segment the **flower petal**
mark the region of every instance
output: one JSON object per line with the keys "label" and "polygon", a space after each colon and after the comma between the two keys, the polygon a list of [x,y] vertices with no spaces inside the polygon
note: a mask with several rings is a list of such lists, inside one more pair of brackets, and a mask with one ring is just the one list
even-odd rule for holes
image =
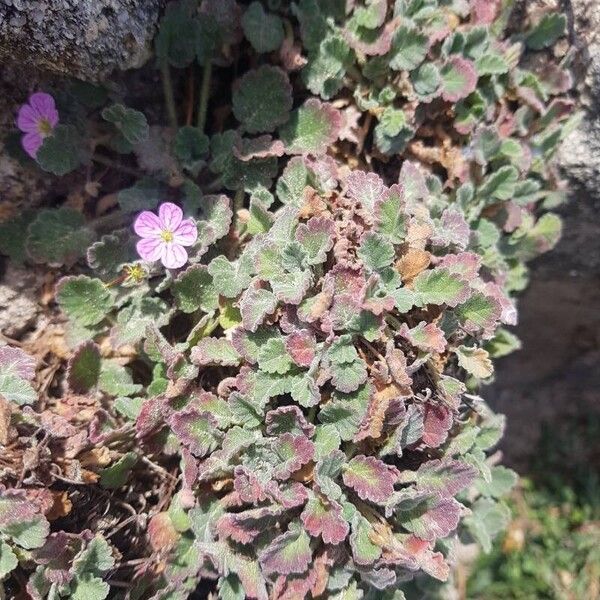
{"label": "flower petal", "polygon": [[183,220],[179,226],[174,232],[174,243],[184,246],[191,246],[197,240],[198,234],[197,225],[192,218]]}
{"label": "flower petal", "polygon": [[35,132],[31,132],[25,134],[22,138],[21,142],[23,148],[28,155],[35,159],[37,155],[37,153],[43,142],[43,138],[39,133]]}
{"label": "flower petal", "polygon": [[167,268],[174,269],[182,267],[188,261],[188,255],[186,250],[181,245],[173,243],[168,243],[162,245],[162,253],[161,260],[163,265]]}
{"label": "flower petal", "polygon": [[160,220],[155,214],[149,211],[144,211],[138,215],[134,224],[134,230],[136,234],[143,238],[159,238],[163,230],[162,229]]}
{"label": "flower petal", "polygon": [[36,132],[39,120],[39,116],[36,112],[30,105],[24,105],[20,107],[17,118],[17,127],[22,131],[26,133],[32,132]]}
{"label": "flower petal", "polygon": [[183,213],[180,207],[172,203],[166,202],[161,205],[159,209],[159,217],[161,224],[163,230],[174,232],[179,226],[183,217]]}
{"label": "flower petal", "polygon": [[37,112],[41,115],[46,116],[50,112],[55,110],[55,100],[51,95],[44,92],[36,92],[30,96],[28,102],[31,107]]}
{"label": "flower petal", "polygon": [[142,259],[148,262],[153,262],[161,259],[164,247],[166,244],[160,239],[145,238],[138,241],[136,248],[139,255]]}

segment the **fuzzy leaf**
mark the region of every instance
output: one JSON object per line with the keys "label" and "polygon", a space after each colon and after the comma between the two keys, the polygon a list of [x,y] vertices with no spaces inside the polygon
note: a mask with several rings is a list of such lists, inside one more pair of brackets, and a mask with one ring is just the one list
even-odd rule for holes
{"label": "fuzzy leaf", "polygon": [[250,42],[252,46],[257,52],[262,53],[270,52],[278,49],[282,44],[284,37],[283,23],[277,15],[265,12],[261,3],[255,0],[246,10],[241,21],[245,36]]}
{"label": "fuzzy leaf", "polygon": [[182,166],[188,170],[193,174],[197,174],[199,170],[205,163],[209,151],[210,141],[207,135],[200,131],[197,127],[189,126],[184,126],[179,129],[175,137],[173,145],[173,150],[175,155],[180,162]]}
{"label": "fuzzy leaf", "polygon": [[337,545],[344,541],[350,532],[350,528],[348,524],[343,518],[341,505],[337,502],[325,499],[319,495],[313,494],[309,500],[300,516],[306,530],[312,537],[321,537],[325,544]]}
{"label": "fuzzy leaf", "polygon": [[142,385],[133,383],[130,371],[115,361],[109,360],[104,360],[102,364],[100,375],[98,381],[98,387],[107,394],[116,397],[134,395],[142,390]]}
{"label": "fuzzy leaf", "polygon": [[311,270],[297,271],[290,273],[280,273],[272,277],[269,282],[274,293],[277,299],[285,303],[296,305],[300,304],[311,284],[312,278]]}
{"label": "fuzzy leaf", "polygon": [[291,433],[285,433],[277,437],[273,446],[274,455],[278,460],[277,466],[274,470],[274,475],[277,479],[284,480],[288,479],[293,473],[312,460],[314,456],[314,446],[312,442],[302,434],[300,435],[294,435]]}
{"label": "fuzzy leaf", "polygon": [[155,43],[156,54],[160,63],[167,63],[178,68],[186,67],[193,61],[196,53],[196,44],[200,33],[197,19],[193,18],[197,5],[189,0],[169,3],[161,20]]}
{"label": "fuzzy leaf", "polygon": [[440,72],[442,79],[442,95],[444,99],[449,102],[456,102],[467,97],[476,89],[478,76],[474,64],[470,61],[461,57],[453,56],[448,61],[442,68]]}
{"label": "fuzzy leaf", "polygon": [[103,320],[113,307],[113,295],[101,280],[88,277],[84,275],[63,277],[57,285],[56,296],[57,301],[63,312],[76,323],[83,326],[89,326],[98,324]]}
{"label": "fuzzy leaf", "polygon": [[417,485],[420,490],[437,493],[444,497],[452,497],[468,487],[474,480],[476,476],[476,472],[474,468],[469,465],[459,461],[453,460],[441,460],[437,459],[423,463],[419,468],[416,475]]}
{"label": "fuzzy leaf", "polygon": [[315,429],[314,425],[308,423],[301,410],[294,404],[289,406],[282,406],[268,412],[265,417],[266,429],[267,434],[273,436],[277,436],[284,433],[290,433],[296,435],[302,434],[310,438],[314,433]]}
{"label": "fuzzy leaf", "polygon": [[289,120],[280,130],[280,136],[286,147],[286,151],[291,154],[305,154],[322,155],[326,153],[329,146],[337,140],[342,122],[340,112],[330,104],[321,102],[315,98],[310,98],[301,106],[293,111]]}
{"label": "fuzzy leaf", "polygon": [[404,528],[413,533],[420,539],[431,541],[441,538],[447,537],[458,525],[461,513],[461,505],[453,498],[444,498],[433,496],[418,504],[416,507],[400,512],[402,524]]}
{"label": "fuzzy leaf", "polygon": [[126,484],[131,470],[138,460],[138,455],[134,452],[129,452],[125,454],[117,461],[105,469],[100,470],[100,485],[107,489],[118,489]]}
{"label": "fuzzy leaf", "polygon": [[300,528],[293,528],[275,538],[267,548],[260,553],[259,558],[264,574],[271,574],[275,573],[283,575],[289,575],[293,573],[302,573],[307,570],[312,558],[312,552],[310,548],[310,538],[307,533]]}
{"label": "fuzzy leaf", "polygon": [[514,194],[519,177],[518,170],[513,165],[508,165],[501,168],[490,175],[484,181],[482,187],[479,188],[478,193],[487,203],[493,203],[493,199],[502,200],[510,200]]}
{"label": "fuzzy leaf", "polygon": [[37,360],[19,348],[6,345],[0,345],[0,367],[4,373],[10,371],[25,380],[30,381],[34,379],[37,365]]}
{"label": "fuzzy leaf", "polygon": [[292,366],[292,361],[285,348],[284,340],[279,337],[268,340],[258,351],[258,364],[261,370],[273,374],[273,373],[284,374],[289,371]]}
{"label": "fuzzy leaf", "polygon": [[285,339],[285,348],[296,365],[303,367],[309,367],[314,359],[316,354],[316,340],[314,334],[304,330],[294,331]]}
{"label": "fuzzy leaf", "polygon": [[527,46],[533,50],[540,50],[552,46],[559,38],[565,34],[567,22],[566,16],[560,12],[546,13],[543,16],[528,35],[525,41]]}
{"label": "fuzzy leaf", "polygon": [[373,206],[377,223],[377,228],[378,232],[387,237],[392,243],[397,244],[401,243],[404,239],[406,234],[406,227],[405,202],[403,198],[402,189],[398,186],[393,186],[381,195],[377,195],[373,202]]}
{"label": "fuzzy leaf", "polygon": [[333,245],[333,238],[335,230],[335,225],[332,219],[324,217],[313,217],[305,224],[300,224],[296,230],[295,238],[308,253],[308,262],[312,265],[319,264],[325,262],[327,254]]}
{"label": "fuzzy leaf", "polygon": [[101,364],[100,351],[99,347],[93,342],[86,342],[78,347],[70,358],[68,364],[66,377],[69,387],[73,392],[80,394],[84,394],[97,385],[100,373]]}
{"label": "fuzzy leaf", "polygon": [[464,523],[469,531],[482,547],[485,553],[490,553],[492,546],[492,541],[499,532],[506,528],[510,520],[510,510],[504,505],[496,502],[488,498],[480,498],[471,507],[471,514],[464,519]]}
{"label": "fuzzy leaf", "polygon": [[15,372],[9,369],[0,369],[0,395],[9,402],[13,402],[19,405],[31,404],[36,401],[38,397],[37,393],[30,383],[21,377]]}
{"label": "fuzzy leaf", "polygon": [[455,307],[469,298],[470,290],[467,282],[462,279],[458,276],[453,274],[446,268],[435,268],[437,269],[423,271],[416,277],[413,283],[413,291],[417,298],[420,305],[435,304],[445,304],[451,307]]}
{"label": "fuzzy leaf", "polygon": [[307,88],[314,94],[318,95],[327,100],[331,98],[341,89],[346,70],[352,62],[353,54],[347,42],[338,35],[327,35],[320,43],[314,53],[310,55],[308,63],[302,71],[302,76]]}
{"label": "fuzzy leaf", "polygon": [[473,296],[455,309],[455,313],[458,318],[469,331],[474,331],[483,330],[487,337],[491,337],[501,314],[501,308],[499,304],[495,299],[477,291]]}
{"label": "fuzzy leaf", "polygon": [[454,350],[457,356],[459,365],[467,371],[471,375],[479,379],[486,379],[492,375],[494,370],[492,362],[487,351],[482,348],[474,347],[469,347],[462,345]]}
{"label": "fuzzy leaf", "polygon": [[79,258],[85,254],[87,248],[92,242],[94,238],[93,232],[85,226],[85,220],[79,211],[66,207],[55,209],[49,209],[40,211],[35,220],[29,225],[26,243],[27,254],[37,263],[47,263],[52,266],[60,266],[73,263]]}
{"label": "fuzzy leaf", "polygon": [[214,285],[217,291],[224,296],[229,298],[233,298],[239,295],[250,284],[251,280],[252,265],[248,257],[244,255],[235,262],[229,262],[225,257],[221,255],[212,260],[208,267],[208,271],[213,278]]}
{"label": "fuzzy leaf", "polygon": [[213,282],[213,278],[205,265],[193,265],[178,275],[172,285],[172,292],[176,300],[178,306],[184,313],[192,313],[200,309],[208,313],[215,309],[218,305],[218,295]]}
{"label": "fuzzy leaf", "polygon": [[392,42],[389,66],[393,69],[398,71],[403,70],[411,71],[415,69],[422,63],[426,56],[428,51],[429,45],[427,37],[416,29],[408,26],[403,25],[396,30]]}
{"label": "fuzzy leaf", "polygon": [[357,253],[367,268],[375,271],[379,271],[390,265],[393,261],[395,256],[395,250],[393,244],[381,234],[371,232],[364,235]]}
{"label": "fuzzy leaf", "polygon": [[145,115],[139,111],[127,107],[119,103],[103,109],[101,115],[107,121],[113,123],[126,140],[133,145],[137,144],[147,139],[149,134],[149,127]]}
{"label": "fuzzy leaf", "polygon": [[188,448],[192,454],[198,457],[203,457],[209,454],[217,448],[220,440],[222,439],[222,434],[217,428],[217,424],[215,418],[207,412],[202,412],[194,407],[190,407],[178,412],[174,413],[171,418],[169,423],[173,431],[182,444]]}
{"label": "fuzzy leaf", "polygon": [[359,455],[351,459],[344,469],[342,477],[345,485],[355,491],[362,500],[368,500],[380,504],[384,504],[394,492],[394,485],[398,476],[397,470],[372,456]]}
{"label": "fuzzy leaf", "polygon": [[241,79],[238,86],[233,93],[233,111],[235,116],[248,133],[271,132],[288,120],[292,104],[291,87],[287,75],[280,69],[266,64],[257,69],[247,72]]}
{"label": "fuzzy leaf", "polygon": [[0,541],[0,582],[12,571],[17,567],[18,563],[17,557],[14,553],[9,545],[4,541]]}
{"label": "fuzzy leaf", "polygon": [[441,353],[445,350],[447,343],[443,331],[434,323],[428,323],[422,320],[418,325],[410,329],[404,324],[398,333],[404,337],[415,347],[425,352],[434,352]]}
{"label": "fuzzy leaf", "polygon": [[86,158],[86,154],[81,137],[75,126],[69,125],[59,124],[54,129],[51,135],[45,138],[42,145],[37,152],[36,159],[41,168],[46,171],[58,176],[63,176],[79,167]]}
{"label": "fuzzy leaf", "polygon": [[239,304],[242,318],[242,322],[245,329],[254,333],[263,322],[266,316],[272,314],[277,306],[278,302],[273,293],[268,290],[259,288],[258,289],[248,288],[243,294]]}
{"label": "fuzzy leaf", "polygon": [[107,277],[113,277],[121,272],[123,265],[133,262],[138,258],[135,248],[135,242],[129,231],[123,230],[110,234],[104,235],[101,239],[90,246],[87,250],[87,261],[89,266],[96,271],[99,275]]}
{"label": "fuzzy leaf", "polygon": [[230,341],[225,338],[205,337],[199,341],[197,345],[191,349],[191,359],[193,363],[201,366],[208,365],[234,366],[239,364],[241,358]]}

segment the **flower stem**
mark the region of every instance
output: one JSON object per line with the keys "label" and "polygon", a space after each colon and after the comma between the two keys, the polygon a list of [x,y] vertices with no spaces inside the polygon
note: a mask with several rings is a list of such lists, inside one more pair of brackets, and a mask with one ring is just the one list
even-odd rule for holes
{"label": "flower stem", "polygon": [[212,71],[212,62],[208,61],[204,68],[200,88],[200,94],[197,118],[197,126],[203,133],[205,128],[206,122],[208,103]]}
{"label": "flower stem", "polygon": [[165,60],[160,63],[160,69],[164,95],[169,121],[172,128],[176,129],[178,125],[177,120],[177,115],[175,103],[170,68],[169,63]]}

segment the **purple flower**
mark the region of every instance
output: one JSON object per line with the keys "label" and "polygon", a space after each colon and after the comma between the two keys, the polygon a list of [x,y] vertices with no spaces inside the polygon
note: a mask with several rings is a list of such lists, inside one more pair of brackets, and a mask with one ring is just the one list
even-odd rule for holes
{"label": "purple flower", "polygon": [[148,210],[139,214],[134,225],[135,232],[142,238],[137,244],[137,252],[142,259],[149,262],[160,260],[165,267],[175,269],[183,266],[188,261],[188,254],[184,247],[193,245],[197,238],[197,227],[193,219],[183,219],[183,211],[173,203],[166,202],[159,207],[158,216]]}
{"label": "purple flower", "polygon": [[18,113],[17,122],[17,127],[25,134],[22,138],[22,146],[29,156],[35,159],[38,151],[43,142],[44,138],[48,137],[52,132],[59,120],[59,116],[55,106],[55,102],[52,96],[42,92],[32,94],[29,98],[28,103],[21,106]]}

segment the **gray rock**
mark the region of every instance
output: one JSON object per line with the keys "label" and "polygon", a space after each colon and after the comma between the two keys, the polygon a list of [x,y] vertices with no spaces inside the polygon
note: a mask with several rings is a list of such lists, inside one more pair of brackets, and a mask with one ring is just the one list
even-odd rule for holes
{"label": "gray rock", "polygon": [[586,112],[585,118],[581,126],[566,139],[560,151],[559,159],[566,173],[572,181],[592,198],[600,201],[600,3],[596,0],[568,0],[563,3],[570,18],[571,32],[576,47],[583,72],[579,84],[579,90],[581,102]]}
{"label": "gray rock", "polygon": [[0,333],[10,338],[19,338],[27,329],[32,328],[41,309],[35,299],[36,276],[23,269],[18,269],[9,265],[0,285]]}
{"label": "gray rock", "polygon": [[114,69],[127,69],[139,66],[148,59],[151,41],[154,35],[161,8],[166,0],[0,0],[0,62],[16,61],[23,67],[31,67],[92,81],[97,81],[107,77]]}

